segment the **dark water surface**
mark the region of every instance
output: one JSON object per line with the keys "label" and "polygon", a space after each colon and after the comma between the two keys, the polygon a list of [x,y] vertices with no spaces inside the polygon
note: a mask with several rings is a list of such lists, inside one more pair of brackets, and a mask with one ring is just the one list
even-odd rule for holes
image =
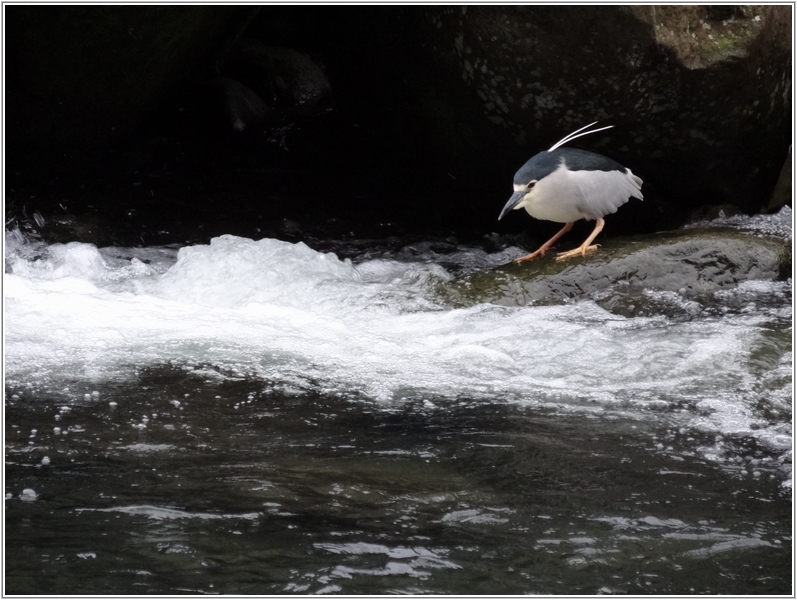
{"label": "dark water surface", "polygon": [[[7,489],[33,488],[37,500],[6,499],[6,592],[16,594],[84,594],[179,593],[269,594],[334,592],[348,594],[418,593],[441,594],[765,594],[788,593],[791,585],[791,506],[765,461],[755,474],[734,475],[688,452],[694,445],[662,421],[611,420],[467,399],[430,399],[389,405],[303,394],[264,393],[262,381],[219,379],[164,365],[141,373],[138,383],[99,387],[99,396],[63,405],[60,398],[29,398],[7,401]],[[760,449],[748,448],[749,456],[767,457]],[[665,444],[667,452],[655,453],[655,443]]]}

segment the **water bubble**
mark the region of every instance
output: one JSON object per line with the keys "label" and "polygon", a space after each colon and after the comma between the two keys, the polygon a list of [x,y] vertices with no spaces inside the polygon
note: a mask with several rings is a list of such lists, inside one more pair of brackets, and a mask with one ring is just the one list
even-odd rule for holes
{"label": "water bubble", "polygon": [[20,495],[20,500],[28,502],[35,501],[38,497],[38,495],[33,489],[25,488]]}

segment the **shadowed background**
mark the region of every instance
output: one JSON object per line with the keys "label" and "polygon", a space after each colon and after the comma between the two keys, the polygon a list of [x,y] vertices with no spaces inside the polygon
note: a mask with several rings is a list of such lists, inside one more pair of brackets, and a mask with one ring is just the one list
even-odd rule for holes
{"label": "shadowed background", "polygon": [[[6,219],[42,214],[52,237],[141,244],[206,240],[220,233],[284,235],[318,226],[347,229],[359,225],[400,224],[411,231],[439,228],[462,232],[538,231],[541,237],[559,226],[517,218],[498,225],[496,218],[511,190],[512,175],[529,157],[595,119],[616,128],[571,144],[611,156],[645,179],[645,202],[632,202],[610,220],[607,235],[673,228],[706,205],[727,205],[725,213],[771,211],[790,201],[788,168],[791,133],[791,19],[789,6],[510,6],[506,7],[214,6],[6,6]],[[105,239],[108,219],[124,240]]]}

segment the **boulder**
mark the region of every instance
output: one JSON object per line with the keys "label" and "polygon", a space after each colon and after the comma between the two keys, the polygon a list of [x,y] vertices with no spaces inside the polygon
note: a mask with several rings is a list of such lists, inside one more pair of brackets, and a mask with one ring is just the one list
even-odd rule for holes
{"label": "boulder", "polygon": [[440,296],[455,306],[469,306],[485,302],[508,306],[535,304],[555,304],[588,298],[594,299],[609,309],[628,316],[638,314],[632,310],[650,293],[665,295],[668,305],[678,298],[677,305],[695,301],[707,306],[712,303],[712,295],[724,289],[731,289],[744,281],[767,280],[785,280],[790,276],[792,256],[790,241],[774,236],[749,233],[729,228],[683,229],[661,234],[606,240],[597,253],[585,258],[559,262],[548,256],[520,265],[511,263],[495,269],[467,274],[440,284]]}
{"label": "boulder", "polygon": [[331,95],[331,86],[322,68],[304,53],[288,48],[271,47],[255,40],[248,40],[225,61],[223,68],[225,73],[250,87],[266,102],[271,106],[292,107],[306,107],[318,105],[328,100]]}

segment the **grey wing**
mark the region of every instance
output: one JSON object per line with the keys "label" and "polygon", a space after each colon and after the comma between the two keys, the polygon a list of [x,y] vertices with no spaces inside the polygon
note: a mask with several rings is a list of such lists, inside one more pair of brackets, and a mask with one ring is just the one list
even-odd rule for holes
{"label": "grey wing", "polygon": [[571,184],[578,190],[580,197],[580,209],[587,219],[596,219],[615,212],[632,197],[643,199],[641,191],[642,180],[631,172],[629,168],[622,171],[577,171],[569,173]]}

